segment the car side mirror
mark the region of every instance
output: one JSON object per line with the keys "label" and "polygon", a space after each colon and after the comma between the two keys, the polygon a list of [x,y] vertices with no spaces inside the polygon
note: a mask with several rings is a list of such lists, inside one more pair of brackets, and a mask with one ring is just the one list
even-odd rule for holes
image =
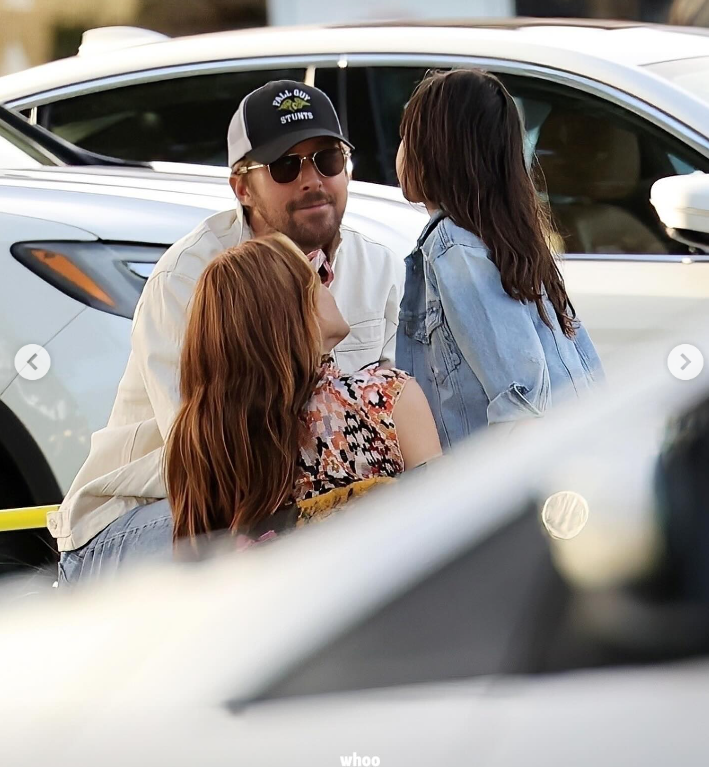
{"label": "car side mirror", "polygon": [[692,252],[709,254],[709,174],[698,171],[690,174],[667,177],[657,180],[651,188],[650,200],[670,237],[688,246]]}

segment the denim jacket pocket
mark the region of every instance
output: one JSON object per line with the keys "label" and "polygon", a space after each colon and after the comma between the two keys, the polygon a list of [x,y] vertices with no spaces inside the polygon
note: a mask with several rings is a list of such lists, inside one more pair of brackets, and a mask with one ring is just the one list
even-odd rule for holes
{"label": "denim jacket pocket", "polygon": [[427,343],[425,336],[425,315],[419,314],[412,312],[406,312],[402,310],[399,316],[399,326],[403,331],[407,338],[420,343]]}
{"label": "denim jacket pocket", "polygon": [[441,384],[461,365],[461,355],[446,321],[440,304],[429,304],[422,330],[425,343],[429,345],[430,351],[431,364],[436,382]]}

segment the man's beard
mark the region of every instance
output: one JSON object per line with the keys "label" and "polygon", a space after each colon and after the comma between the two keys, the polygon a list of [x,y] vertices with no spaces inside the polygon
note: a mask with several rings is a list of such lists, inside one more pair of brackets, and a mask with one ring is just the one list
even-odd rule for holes
{"label": "man's beard", "polygon": [[[275,216],[261,204],[258,211],[269,227],[287,236],[306,253],[315,250],[327,247],[335,240],[339,232],[342,216],[337,209],[335,197],[324,193],[312,193],[306,195],[296,202],[289,203],[281,216]],[[301,208],[322,202],[330,205],[311,223],[296,220],[297,211]]]}

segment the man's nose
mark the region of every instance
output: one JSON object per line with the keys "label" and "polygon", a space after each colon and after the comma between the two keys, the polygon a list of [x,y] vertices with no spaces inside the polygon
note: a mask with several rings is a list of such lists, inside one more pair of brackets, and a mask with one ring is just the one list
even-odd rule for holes
{"label": "man's nose", "polygon": [[316,169],[312,159],[306,158],[302,164],[299,182],[303,190],[308,190],[322,187],[322,178]]}

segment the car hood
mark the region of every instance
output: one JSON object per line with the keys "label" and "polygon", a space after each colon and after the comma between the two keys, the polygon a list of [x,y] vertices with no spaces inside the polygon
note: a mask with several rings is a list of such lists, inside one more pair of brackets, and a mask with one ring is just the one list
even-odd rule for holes
{"label": "car hood", "polygon": [[191,230],[206,216],[234,205],[233,193],[223,179],[199,178],[131,169],[103,170],[99,172],[78,168],[51,168],[42,170],[10,171],[0,172],[0,211],[56,221],[88,231],[100,239],[118,241],[133,241],[169,245]]}
{"label": "car hood", "polygon": [[[166,172],[148,169],[124,168],[52,168],[0,171],[0,212],[52,220],[90,232],[100,239],[112,241],[129,241],[169,245],[188,233],[209,215],[236,206],[235,198],[227,182],[228,170],[221,168],[200,168],[185,166],[182,172]],[[344,223],[405,256],[410,251],[426,221],[425,211],[406,202],[398,189],[360,182],[352,182]]]}

